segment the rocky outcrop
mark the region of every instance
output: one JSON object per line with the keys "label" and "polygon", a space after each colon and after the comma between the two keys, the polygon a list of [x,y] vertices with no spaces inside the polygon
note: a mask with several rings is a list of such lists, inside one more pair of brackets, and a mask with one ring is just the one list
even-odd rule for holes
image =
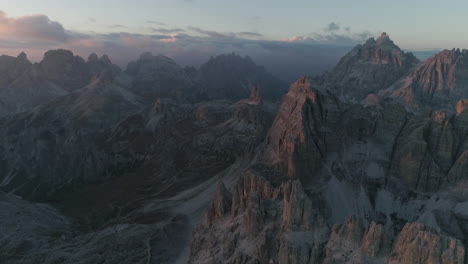
{"label": "rocky outcrop", "polygon": [[422,63],[406,76],[390,88],[388,92],[392,96],[400,98],[410,106],[414,108],[420,108],[426,106],[437,108],[443,108],[451,111],[459,99],[468,98],[466,86],[467,79],[468,59],[468,50],[445,50],[431,57]]}
{"label": "rocky outcrop", "polygon": [[113,64],[107,55],[103,55],[99,57],[94,53],[92,53],[88,58],[87,62],[86,62],[88,67],[91,74],[91,75],[95,75],[104,72],[108,72],[112,74],[113,76],[117,76],[121,73],[121,69],[117,66]]}
{"label": "rocky outcrop", "polygon": [[399,236],[392,251],[392,256],[389,262],[393,264],[402,263],[421,263],[461,264],[465,263],[465,249],[463,245],[459,240],[449,237],[440,234],[439,230],[415,223],[406,224]]}
{"label": "rocky outcrop", "polygon": [[468,99],[463,99],[459,101],[456,106],[456,110],[457,114],[461,114],[467,110],[468,110]]}
{"label": "rocky outcrop", "polygon": [[[237,207],[242,209],[228,213],[210,222],[201,222],[194,232],[192,242],[190,263],[302,263],[447,263],[464,263],[465,255],[465,248],[462,242],[450,236],[445,235],[438,229],[418,223],[408,222],[403,228],[391,227],[384,223],[368,222],[357,215],[348,216],[343,223],[329,228],[318,200],[314,200],[306,193],[298,180],[289,180],[279,186],[273,187],[275,195],[270,196],[272,186],[264,183],[270,181],[260,176],[253,176],[251,171],[233,188],[236,193],[241,189],[245,199],[245,207]],[[223,190],[224,195],[215,194],[215,203],[230,192]],[[461,203],[457,213],[464,208]],[[207,212],[211,214],[214,210],[210,208]],[[237,202],[233,198],[233,207]]]}
{"label": "rocky outcrop", "polygon": [[217,219],[221,219],[222,218],[230,212],[232,204],[232,197],[231,193],[228,192],[226,188],[222,182],[221,182],[217,184],[216,190],[215,197],[207,212],[206,219],[208,221],[208,225],[209,225],[214,221]]}
{"label": "rocky outcrop", "polygon": [[[350,105],[339,101],[336,97],[313,87],[309,78],[303,78],[292,85],[263,144],[259,148],[253,164],[260,164],[268,173],[261,173],[253,169],[247,170],[233,187],[231,213],[196,228],[192,242],[191,263],[377,263],[412,263],[416,259],[430,260],[424,251],[415,250],[413,255],[400,252],[402,238],[408,232],[403,226],[418,221],[425,230],[437,225],[445,230],[434,232],[434,240],[456,241],[455,237],[463,237],[464,224],[450,210],[454,200],[461,199],[460,193],[439,202],[438,191],[463,182],[466,168],[466,159],[464,154],[466,135],[464,110],[455,115],[441,110],[410,112],[397,100],[382,97],[374,94],[369,96],[364,105]],[[445,241],[440,245],[431,245],[441,259],[446,257],[455,263],[464,257],[464,247],[459,241],[447,248],[456,248],[457,253],[445,248]]]}
{"label": "rocky outcrop", "polygon": [[83,87],[89,83],[92,74],[89,70],[85,61],[80,56],[75,56],[71,51],[60,49],[58,50],[51,50],[46,52],[43,59],[38,66],[45,78],[55,83],[67,91],[73,91]]}
{"label": "rocky outcrop", "polygon": [[252,86],[262,89],[263,98],[269,101],[276,101],[280,100],[282,95],[286,92],[286,84],[276,78],[269,73],[261,66],[256,65],[250,57],[244,57],[234,54],[226,54],[213,57],[207,62],[200,66],[199,75],[199,81],[198,86],[201,92],[201,97],[207,99],[227,99],[235,101],[248,97]]}
{"label": "rocky outcrop", "polygon": [[119,67],[113,64],[106,55],[98,59],[96,54],[92,54],[87,62],[80,57],[67,50],[50,50],[44,54],[43,60],[39,63],[31,64],[24,53],[20,54],[16,59],[4,56],[4,60],[8,63],[8,71],[0,71],[9,76],[2,78],[5,82],[2,84],[0,79],[0,116],[16,113],[29,110],[36,106],[49,102],[58,97],[63,96],[86,86],[92,81],[92,77],[103,72],[109,72],[115,77],[121,74]]}
{"label": "rocky outcrop", "polygon": [[[256,261],[262,263],[305,263],[314,263],[315,259],[320,259],[324,240],[328,233],[328,227],[318,212],[314,210],[314,206],[305,193],[300,182],[284,179],[285,183],[278,182],[278,175],[263,177],[274,172],[269,170],[262,172],[261,168],[253,169],[247,171],[234,187],[233,194],[232,213],[211,222],[202,222],[195,230],[191,253],[191,263],[211,263],[215,262],[232,263],[248,263]],[[215,202],[220,197],[216,194]],[[222,248],[221,252],[217,248]],[[208,213],[212,212],[211,208]]]}
{"label": "rocky outcrop", "polygon": [[27,71],[31,69],[32,64],[27,58],[26,53],[20,53],[16,58],[14,57],[4,55],[0,56],[0,91],[7,88],[12,82],[18,78]]}
{"label": "rocky outcrop", "polygon": [[311,80],[307,78],[303,78],[294,83],[285,97],[275,120],[266,140],[266,145],[261,154],[260,160],[265,163],[277,168],[292,178],[296,179],[299,178],[306,182],[311,182],[320,180],[316,178],[320,173],[321,168],[323,161],[327,158],[327,154],[336,149],[339,144],[340,134],[332,129],[339,126],[341,113],[340,104],[334,96],[320,92],[311,88]]}
{"label": "rocky outcrop", "polygon": [[402,131],[397,142],[391,169],[389,173],[402,179],[409,187],[416,190],[427,192],[437,191],[443,186],[466,178],[463,176],[464,160],[464,152],[466,148],[466,139],[465,132],[460,132],[460,123],[464,124],[464,121],[459,120],[460,116],[450,119],[445,111],[437,111],[423,113],[416,116],[411,119]]}
{"label": "rocky outcrop", "polygon": [[359,102],[363,100],[371,93],[377,93],[382,90],[387,88],[406,74],[420,62],[413,54],[404,52],[396,45],[393,42],[386,33],[382,33],[378,39],[371,38],[365,44],[357,46],[340,60],[336,67],[330,72],[321,77],[319,82],[323,86],[333,91],[337,96],[346,101]]}
{"label": "rocky outcrop", "polygon": [[[10,151],[0,153],[1,158],[4,162],[4,174],[0,175],[1,183],[0,189],[8,192],[12,191],[31,199],[44,199],[60,189],[77,184],[76,181],[92,182],[98,180],[107,162],[100,158],[93,139],[116,123],[141,107],[141,103],[137,97],[119,84],[115,82],[110,74],[105,73],[97,76],[94,81],[84,88],[52,101],[39,107],[32,111],[6,118],[0,121],[3,125],[0,132],[2,136],[1,145]],[[74,170],[68,171],[73,166]]]}
{"label": "rocky outcrop", "polygon": [[171,98],[179,100],[187,99],[191,101],[195,100],[192,96],[191,86],[190,81],[185,74],[183,68],[178,65],[170,58],[160,55],[156,56],[150,53],[143,53],[137,61],[131,62],[127,65],[125,72],[133,78],[131,88],[133,92],[145,98],[149,103],[159,98]]}
{"label": "rocky outcrop", "polygon": [[304,192],[301,182],[297,180],[295,181],[290,181],[283,186],[283,211],[281,225],[282,230],[288,232],[301,232],[314,231],[318,229],[327,227],[326,222],[322,215],[316,211],[312,210],[314,206],[311,200]]}
{"label": "rocky outcrop", "polygon": [[278,256],[278,263],[315,263],[322,259],[322,252],[329,230],[325,219],[317,209],[319,206],[312,201],[304,191],[300,181],[296,180],[287,182],[283,186],[283,210],[281,222],[280,246]]}
{"label": "rocky outcrop", "polygon": [[391,236],[386,233],[382,224],[376,224],[375,222],[371,222],[364,236],[361,241],[360,249],[363,255],[368,256],[372,258],[378,258],[386,255],[390,250],[392,244],[392,240]]}

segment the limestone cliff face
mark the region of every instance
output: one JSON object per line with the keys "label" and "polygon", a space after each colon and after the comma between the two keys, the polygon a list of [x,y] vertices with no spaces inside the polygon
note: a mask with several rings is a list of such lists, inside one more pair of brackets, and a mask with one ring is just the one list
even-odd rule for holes
{"label": "limestone cliff face", "polygon": [[353,102],[359,102],[366,98],[369,93],[377,93],[381,90],[386,89],[403,76],[420,62],[413,54],[404,52],[396,45],[393,42],[386,33],[382,33],[380,37],[376,40],[373,38],[369,39],[365,44],[357,46],[339,61],[337,65],[330,73],[325,75],[322,80],[323,85],[334,92],[342,99]]}
{"label": "limestone cliff face", "polygon": [[465,263],[465,248],[461,241],[440,234],[440,231],[420,224],[413,223],[405,225],[392,250],[392,256],[389,263],[395,264],[404,263],[426,263],[457,264],[461,264]]}
{"label": "limestone cliff face", "polygon": [[[299,181],[295,181],[284,178],[282,183],[276,179],[263,176],[262,170],[253,169],[248,171],[234,187],[231,212],[212,222],[203,221],[195,230],[192,246],[190,263],[273,263],[312,263],[321,257],[324,240],[329,231],[324,219],[319,212],[314,210],[315,206],[305,193]],[[219,195],[216,194],[215,205],[219,200]],[[207,210],[207,216],[211,215],[212,210]]]}
{"label": "limestone cliff face", "polygon": [[436,111],[434,112],[426,112],[415,116],[409,121],[402,131],[399,138],[395,144],[395,150],[390,174],[400,178],[412,189],[427,192],[438,191],[442,186],[455,183],[466,178],[463,172],[465,170],[466,134],[463,123],[465,125],[464,115],[459,115],[449,118],[447,113],[443,111]]}
{"label": "limestone cliff face", "polygon": [[336,148],[340,139],[340,135],[332,132],[333,128],[339,126],[341,112],[339,103],[335,97],[316,90],[311,90],[311,79],[303,78],[294,83],[285,97],[268,136],[267,136],[265,148],[262,152],[261,160],[279,169],[292,178],[300,178],[306,181],[314,181],[314,175],[318,175],[321,169],[323,160],[326,159],[327,154]]}
{"label": "limestone cliff face", "polygon": [[465,258],[464,235],[466,217],[462,212],[465,207],[464,186],[468,161],[466,146],[468,122],[463,100],[458,105],[456,114],[440,110],[409,112],[400,101],[389,98],[370,98],[367,104],[346,104],[330,94],[314,89],[309,79],[303,78],[293,84],[285,97],[264,143],[258,148],[256,158],[235,184],[223,191],[223,196],[216,192],[213,205],[219,205],[233,194],[230,213],[225,210],[221,217],[214,218],[219,207],[210,207],[207,214],[213,221],[201,221],[193,233],[190,263],[402,263],[463,263]]}
{"label": "limestone cliff face", "polygon": [[[238,210],[224,213],[211,221],[202,221],[194,231],[191,249],[190,263],[271,263],[288,264],[311,263],[376,263],[392,263],[396,264],[417,263],[465,263],[465,247],[460,240],[444,234],[438,229],[418,223],[409,222],[401,228],[397,228],[395,233],[387,228],[387,224],[383,224],[365,220],[359,216],[353,215],[347,217],[343,223],[331,226],[326,220],[323,209],[319,202],[306,193],[298,180],[286,180],[280,185],[275,185],[261,175],[260,171],[250,170],[234,188],[235,192],[241,190],[246,200],[245,208],[237,206],[238,200],[233,199],[233,204]],[[224,195],[220,195],[217,191],[213,205],[219,204],[232,194],[223,189]],[[212,217],[215,207],[211,207],[207,212],[207,217]]]}
{"label": "limestone cliff face", "polygon": [[426,106],[449,109],[451,110],[458,100],[463,99],[468,97],[467,81],[468,79],[468,50],[452,50],[445,50],[431,57],[422,63],[409,74],[394,85],[389,90],[392,96],[400,98],[412,107],[418,108]]}

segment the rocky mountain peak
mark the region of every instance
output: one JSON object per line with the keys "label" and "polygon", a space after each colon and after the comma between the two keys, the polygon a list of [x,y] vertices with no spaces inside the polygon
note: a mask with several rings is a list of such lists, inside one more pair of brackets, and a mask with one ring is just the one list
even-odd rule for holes
{"label": "rocky mountain peak", "polygon": [[86,63],[89,70],[92,75],[94,76],[102,72],[108,72],[114,75],[118,75],[121,71],[121,70],[118,66],[113,64],[107,55],[103,55],[99,58],[97,54],[93,53],[91,54],[90,54]]}
{"label": "rocky mountain peak", "polygon": [[268,143],[263,151],[262,158],[265,163],[277,168],[292,178],[300,178],[305,182],[318,180],[310,175],[318,176],[326,150],[329,146],[327,146],[327,142],[320,140],[325,137],[333,142],[336,135],[324,136],[328,133],[326,127],[339,120],[340,112],[340,107],[335,97],[312,88],[312,83],[311,79],[304,77],[292,84],[288,92],[284,98],[269,134],[267,138]]}
{"label": "rocky mountain peak", "polygon": [[129,63],[125,71],[127,74],[133,77],[132,90],[137,94],[142,96],[150,102],[153,102],[157,97],[177,98],[186,94],[180,90],[189,88],[185,77],[183,68],[171,59],[161,55],[156,56],[148,52],[142,54],[138,60]]}
{"label": "rocky mountain peak", "polygon": [[151,72],[156,73],[157,70],[164,73],[168,73],[172,71],[179,72],[183,69],[178,65],[171,59],[162,55],[158,55],[156,56],[149,52],[144,52],[146,53],[141,54],[140,58],[136,61],[130,62],[127,66],[126,72],[132,75],[146,74]]}
{"label": "rocky mountain peak", "polygon": [[415,68],[406,76],[392,86],[389,90],[392,96],[400,98],[408,105],[414,108],[418,108],[424,106],[428,106],[447,109],[453,111],[454,107],[461,98],[468,98],[468,91],[467,87],[468,79],[468,50],[453,49],[451,50],[445,50],[429,58]]}
{"label": "rocky mountain peak", "polygon": [[356,102],[360,102],[366,98],[371,92],[376,94],[380,91],[389,87],[406,74],[420,62],[413,54],[402,51],[390,38],[386,33],[384,33],[376,40],[373,38],[369,39],[364,45],[359,45],[342,58],[334,69],[329,73],[323,76],[320,84],[337,93],[340,98],[347,101]]}
{"label": "rocky mountain peak", "polygon": [[150,60],[154,58],[153,54],[150,52],[145,52],[141,54],[139,60]]}
{"label": "rocky mountain peak", "polygon": [[27,56],[25,52],[21,52],[17,57],[20,61],[28,61],[28,60]]}
{"label": "rocky mountain peak", "polygon": [[289,90],[288,95],[300,96],[304,95],[304,96],[313,94],[311,87],[312,87],[312,81],[307,77],[303,77],[292,84]]}
{"label": "rocky mountain peak", "polygon": [[61,63],[70,62],[74,61],[75,57],[73,53],[71,51],[63,49],[59,49],[55,50],[50,50],[45,53],[42,62],[41,60],[41,64],[46,65],[56,63],[56,64]]}
{"label": "rocky mountain peak", "polygon": [[110,59],[107,54],[105,54],[101,56],[99,60],[104,63],[107,64],[112,64],[111,60]]}
{"label": "rocky mountain peak", "polygon": [[236,101],[248,97],[251,91],[251,84],[255,84],[262,90],[264,99],[271,100],[278,100],[285,91],[286,86],[280,81],[267,72],[265,68],[255,64],[251,58],[247,56],[241,56],[234,53],[220,55],[213,57],[206,63],[200,66],[199,77],[202,81],[201,86],[203,86],[205,96],[213,99],[226,98]]}
{"label": "rocky mountain peak", "polygon": [[52,50],[45,52],[43,60],[39,64],[40,70],[44,75],[45,78],[50,80],[65,88],[66,90],[71,91],[84,87],[90,81],[91,74],[83,58],[74,55],[71,51],[62,49]]}
{"label": "rocky mountain peak", "polygon": [[96,53],[91,53],[88,58],[88,62],[94,62],[98,61],[99,58],[98,57]]}
{"label": "rocky mountain peak", "polygon": [[376,48],[386,50],[400,50],[400,48],[396,45],[394,43],[386,32],[382,32],[380,36],[376,39],[372,37],[373,38],[368,39],[364,45],[362,45],[366,48]]}
{"label": "rocky mountain peak", "polygon": [[150,52],[145,52],[141,54],[137,62],[143,63],[147,63],[151,62],[155,63],[156,62],[163,64],[165,63],[170,64],[176,64],[173,60],[163,55],[154,55]]}
{"label": "rocky mountain peak", "polygon": [[376,45],[379,47],[385,47],[398,48],[390,38],[384,31],[378,38],[376,41]]}
{"label": "rocky mountain peak", "polygon": [[[26,54],[23,52],[16,57],[8,56],[4,55],[0,56],[0,90],[3,90],[3,92],[7,92],[5,88],[9,87],[12,83],[25,73],[29,71],[32,67],[32,63],[28,60]],[[2,109],[5,103],[5,95],[2,96],[0,91],[0,115],[2,115]]]}

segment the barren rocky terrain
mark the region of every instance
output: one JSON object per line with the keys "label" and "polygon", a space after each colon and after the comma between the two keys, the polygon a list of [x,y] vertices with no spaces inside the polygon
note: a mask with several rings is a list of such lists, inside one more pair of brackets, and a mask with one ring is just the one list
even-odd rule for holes
{"label": "barren rocky terrain", "polygon": [[233,264],[356,263],[385,263],[398,264],[421,263],[468,264],[465,252],[468,234],[468,50],[445,50],[421,62],[409,52],[404,52],[384,33],[349,51],[333,70],[322,75],[301,77],[289,87],[247,57],[229,54],[214,57],[199,68],[181,67],[168,57],[146,53],[122,70],[106,56],[91,55],[85,60],[66,50],[49,50],[40,63],[31,63],[24,52],[17,57],[0,56],[0,263],[145,263],[229,263]]}

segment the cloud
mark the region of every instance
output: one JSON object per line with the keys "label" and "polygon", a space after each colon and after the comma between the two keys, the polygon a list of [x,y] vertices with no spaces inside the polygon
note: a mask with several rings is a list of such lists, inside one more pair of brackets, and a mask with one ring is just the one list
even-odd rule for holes
{"label": "cloud", "polygon": [[[108,54],[114,62],[124,67],[130,61],[138,58],[141,53],[148,52],[165,55],[172,58],[180,64],[198,66],[206,61],[212,56],[224,53],[230,53],[234,52],[241,55],[248,55],[284,80],[291,81],[305,74],[315,74],[330,68],[354,45],[370,34],[369,32],[354,33],[345,29],[336,30],[332,32],[325,31],[304,36],[296,36],[284,41],[264,40],[262,34],[255,30],[236,32],[220,32],[192,26],[186,29],[176,28],[170,28],[158,21],[146,21],[146,24],[158,26],[147,28],[151,34],[138,34],[129,32],[109,33],[98,33],[94,32],[80,33],[65,29],[59,22],[53,21],[44,15],[25,16],[12,18],[7,16],[4,12],[0,12],[0,51],[12,55],[16,55],[23,51],[28,52],[28,57],[36,61],[40,60],[44,52],[50,49],[62,48],[71,50],[76,54],[86,58],[91,53]],[[123,25],[115,24],[110,27],[124,29]]]}
{"label": "cloud", "polygon": [[0,10],[0,35],[4,38],[6,37],[27,40],[36,40],[57,42],[65,42],[73,38],[74,34],[65,30],[63,26],[58,22],[52,21],[45,15],[33,15],[18,17],[8,17],[6,13]]}
{"label": "cloud", "polygon": [[264,36],[260,33],[247,31],[241,32],[221,32],[210,30],[208,30],[196,27],[191,26],[187,29],[195,33],[199,34],[203,36],[219,39],[223,39],[244,38],[259,38]]}
{"label": "cloud", "polygon": [[340,30],[341,26],[340,28],[340,25],[334,22],[332,22],[328,24],[325,30],[329,32],[332,32]]}
{"label": "cloud", "polygon": [[150,20],[148,20],[144,23],[150,24],[162,26],[166,26],[166,24],[158,21]]}
{"label": "cloud", "polygon": [[188,29],[192,31],[201,35],[202,35],[215,38],[230,38],[235,37],[234,34],[231,33],[225,34],[215,31],[203,29],[197,27],[189,26]]}
{"label": "cloud", "polygon": [[113,24],[115,25],[111,25],[108,27],[114,29],[119,28],[128,28],[126,26],[118,24]]}
{"label": "cloud", "polygon": [[240,32],[236,34],[237,36],[244,37],[262,37],[263,35],[259,33],[251,32]]}
{"label": "cloud", "polygon": [[285,40],[284,41],[286,42],[297,43],[311,41],[312,39],[307,37],[301,36],[294,36]]}
{"label": "cloud", "polygon": [[356,33],[333,33],[327,34],[317,33],[313,33],[311,39],[318,42],[323,44],[344,45],[356,45],[363,42],[369,38],[375,35],[376,34],[373,34],[369,31],[362,31],[364,32]]}
{"label": "cloud", "polygon": [[356,33],[352,32],[351,27],[348,26],[342,27],[337,22],[331,22],[320,32],[313,32],[306,36],[294,36],[285,40],[285,42],[296,43],[320,44],[324,45],[351,46],[356,45],[365,41],[369,38],[377,35],[367,30]]}
{"label": "cloud", "polygon": [[185,32],[185,30],[180,28],[168,28],[170,29],[164,28],[148,28],[153,32],[161,33],[163,34],[167,34],[180,33]]}

